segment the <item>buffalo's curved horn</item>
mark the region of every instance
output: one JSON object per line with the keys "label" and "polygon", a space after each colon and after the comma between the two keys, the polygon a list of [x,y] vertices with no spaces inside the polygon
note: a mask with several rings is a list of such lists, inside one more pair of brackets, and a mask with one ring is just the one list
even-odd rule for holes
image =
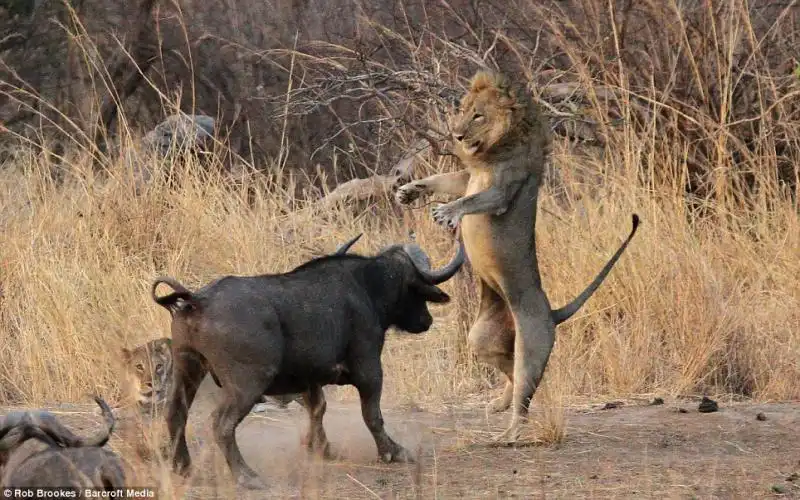
{"label": "buffalo's curved horn", "polygon": [[82,446],[89,446],[102,447],[107,443],[115,427],[115,418],[111,409],[103,399],[97,396],[93,396],[94,401],[97,403],[101,410],[101,412],[106,424],[106,429],[100,431],[90,438],[82,439]]}
{"label": "buffalo's curved horn", "polygon": [[23,438],[17,435],[16,439],[10,438],[6,440],[6,435],[16,429],[23,429],[23,434],[25,429],[32,427],[34,418],[32,412],[12,412],[4,418],[0,427],[0,452],[4,453],[16,447]]}
{"label": "buffalo's curved horn", "polygon": [[448,280],[456,274],[466,260],[466,254],[464,245],[462,240],[459,236],[458,240],[459,246],[457,252],[448,264],[440,269],[431,271],[430,266],[430,261],[427,255],[420,247],[415,244],[408,244],[403,246],[404,250],[408,254],[418,271],[432,284],[439,284]]}
{"label": "buffalo's curved horn", "polygon": [[359,234],[350,240],[337,247],[336,251],[332,255],[338,256],[345,255],[352,245],[354,245],[363,235],[363,233],[359,233]]}
{"label": "buffalo's curved horn", "polygon": [[[49,444],[64,447],[102,447],[107,443],[115,425],[115,419],[111,410],[103,399],[95,396],[94,400],[100,407],[108,428],[89,438],[82,438],[76,435],[57,420],[55,416],[47,412],[26,412],[20,415],[15,414],[6,418],[0,426],[0,451],[6,451],[31,438],[37,438]],[[14,429],[20,430],[16,439],[5,440],[6,435]]]}

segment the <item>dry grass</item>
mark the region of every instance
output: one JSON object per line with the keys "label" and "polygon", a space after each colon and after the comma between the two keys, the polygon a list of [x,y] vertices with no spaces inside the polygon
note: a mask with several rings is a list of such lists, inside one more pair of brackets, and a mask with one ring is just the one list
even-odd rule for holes
{"label": "dry grass", "polygon": [[[234,187],[219,176],[186,169],[180,187],[169,187],[159,178],[135,196],[131,176],[121,167],[106,180],[96,179],[78,157],[66,183],[58,188],[47,180],[48,167],[40,158],[30,158],[1,173],[4,243],[0,249],[3,266],[3,395],[5,402],[36,403],[79,398],[90,389],[113,398],[119,388],[113,374],[119,348],[159,336],[167,332],[168,318],[149,300],[148,287],[153,277],[164,272],[196,287],[218,275],[282,272],[364,230],[366,234],[356,251],[368,253],[406,238],[404,223],[392,216],[384,202],[354,217],[348,210],[320,213],[313,205],[289,198],[277,183],[256,176]],[[632,176],[607,175],[599,186],[568,185],[571,194],[581,200],[565,205],[548,193],[544,193],[537,235],[545,288],[555,306],[565,303],[591,279],[629,229],[631,212],[639,212],[643,221],[639,234],[608,280],[577,318],[560,328],[547,378],[556,381],[563,395],[623,394],[661,391],[673,394],[702,390],[741,393],[760,399],[798,398],[797,378],[800,264],[795,255],[800,245],[800,225],[792,201],[772,200],[773,209],[732,215],[727,223],[693,222],[681,199],[650,191]],[[438,319],[431,333],[421,337],[392,336],[385,354],[390,392],[401,401],[427,403],[446,402],[488,387],[473,363],[458,363],[464,340],[455,324],[474,314],[475,302],[433,308]],[[449,237],[432,223],[425,209],[409,213],[406,223],[415,228],[419,242],[441,263],[452,249]],[[571,159],[565,151],[556,152],[555,163],[568,170]]]}

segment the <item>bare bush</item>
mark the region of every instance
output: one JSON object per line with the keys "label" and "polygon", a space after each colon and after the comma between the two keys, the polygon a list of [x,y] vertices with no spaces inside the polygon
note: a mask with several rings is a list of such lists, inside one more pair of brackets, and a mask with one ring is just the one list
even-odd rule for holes
{"label": "bare bush", "polygon": [[[116,103],[124,106],[124,119],[136,128],[149,129],[171,108],[215,117],[235,156],[261,167],[267,158],[278,158],[277,164],[301,170],[311,179],[320,164],[331,186],[354,177],[384,174],[420,139],[429,143],[434,165],[447,153],[446,108],[461,91],[462,80],[480,66],[499,67],[529,81],[536,96],[546,105],[557,133],[609,149],[656,134],[662,141],[638,152],[641,173],[660,185],[679,188],[702,199],[712,197],[725,203],[770,189],[772,178],[791,188],[797,182],[798,64],[793,47],[800,5],[765,1],[716,3],[700,2],[562,1],[466,2],[361,2],[357,0],[241,2],[232,10],[229,3],[143,0],[135,5],[117,1],[81,0],[70,5],[46,1],[36,8],[18,10],[5,21],[3,106],[0,115],[6,126],[55,124],[74,141],[95,138],[116,129]],[[680,160],[671,157],[674,146],[682,150]],[[736,188],[725,195],[728,182]]]}

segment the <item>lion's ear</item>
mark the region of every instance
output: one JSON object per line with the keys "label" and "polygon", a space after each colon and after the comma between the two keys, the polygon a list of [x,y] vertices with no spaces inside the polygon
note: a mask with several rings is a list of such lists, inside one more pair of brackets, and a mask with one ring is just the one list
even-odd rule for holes
{"label": "lion's ear", "polygon": [[502,93],[508,94],[513,88],[511,81],[508,76],[504,73],[496,73],[495,76],[494,86]]}
{"label": "lion's ear", "polygon": [[123,346],[120,351],[121,356],[123,360],[123,361],[128,362],[131,358],[131,351]]}
{"label": "lion's ear", "polygon": [[501,94],[500,102],[502,106],[514,109],[520,109],[526,107],[527,103],[525,93],[528,92],[526,84],[514,84]]}
{"label": "lion's ear", "polygon": [[498,93],[497,102],[498,107],[508,109],[515,109],[521,107],[521,104],[514,92],[504,91]]}

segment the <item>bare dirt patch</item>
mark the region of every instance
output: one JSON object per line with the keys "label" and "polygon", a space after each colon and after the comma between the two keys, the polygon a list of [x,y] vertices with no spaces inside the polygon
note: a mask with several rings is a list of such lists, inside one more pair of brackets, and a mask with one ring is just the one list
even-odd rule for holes
{"label": "bare dirt patch", "polygon": [[[235,498],[285,498],[292,494],[308,498],[713,498],[800,498],[800,403],[720,403],[719,412],[698,413],[698,400],[667,400],[664,404],[650,405],[645,401],[626,401],[610,409],[602,402],[566,410],[567,427],[565,439],[555,446],[536,445],[509,447],[489,445],[489,437],[503,428],[509,415],[488,415],[475,404],[427,411],[386,407],[383,414],[390,434],[420,456],[419,464],[383,464],[377,461],[375,446],[361,419],[358,403],[329,401],[325,422],[330,441],[342,458],[325,463],[308,456],[298,443],[307,423],[304,410],[295,404],[284,410],[274,408],[247,416],[236,434],[246,460],[275,488],[267,492],[238,492]],[[211,438],[207,414],[213,407],[213,394],[194,406],[188,432],[195,473],[187,482],[172,476],[175,498],[231,498],[234,493],[224,463]],[[101,423],[90,404],[56,409],[66,424],[87,432]],[[134,482],[163,485],[164,469],[160,479],[136,477]],[[116,438],[111,447],[120,446]]]}

